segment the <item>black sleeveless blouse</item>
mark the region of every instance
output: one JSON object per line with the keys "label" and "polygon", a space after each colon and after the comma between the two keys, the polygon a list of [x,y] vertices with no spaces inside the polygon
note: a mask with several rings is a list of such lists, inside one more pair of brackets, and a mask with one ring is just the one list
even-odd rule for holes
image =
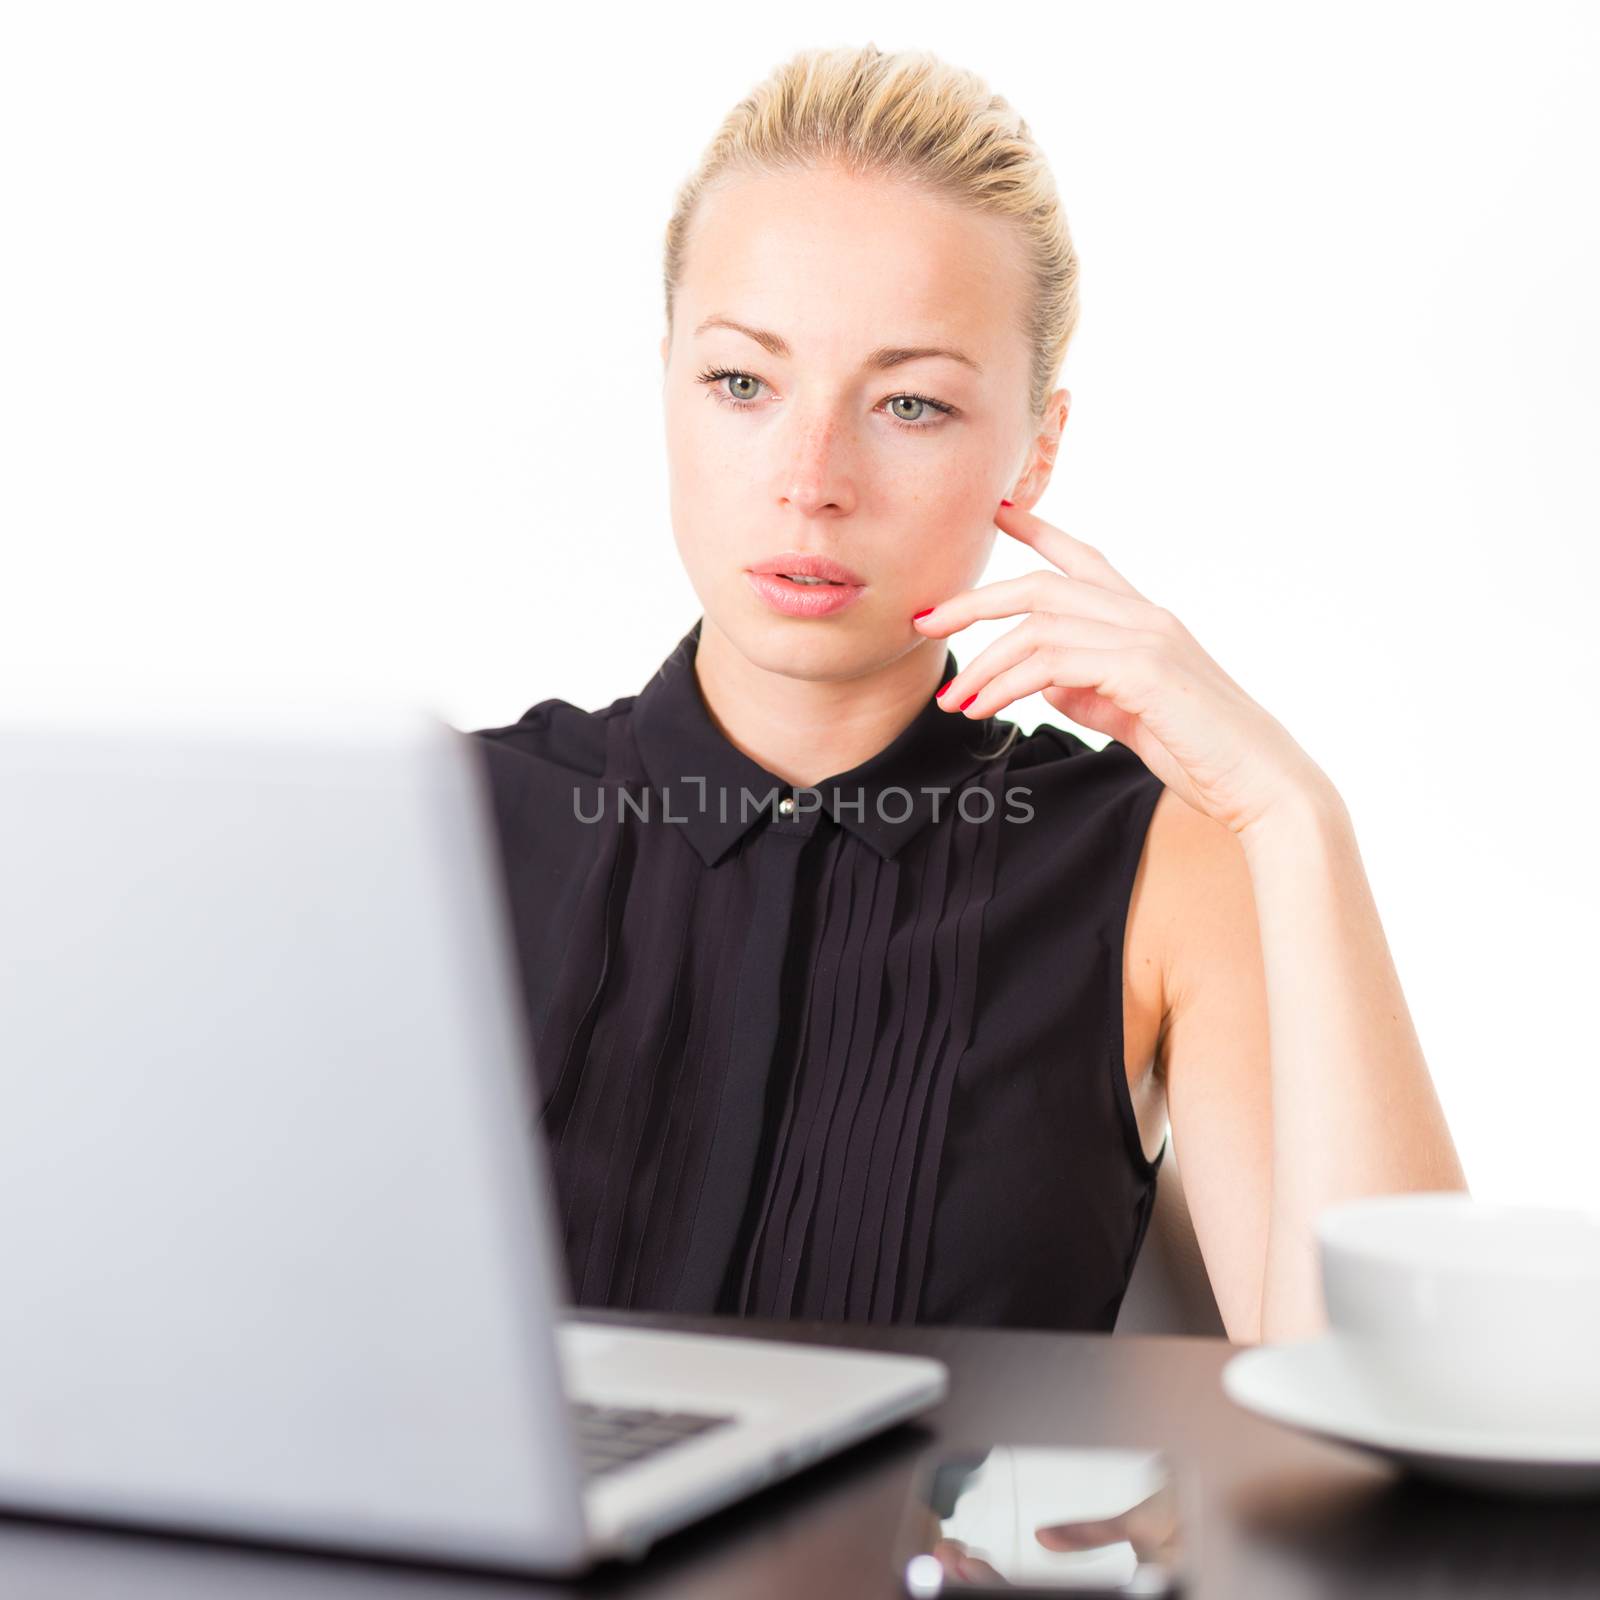
{"label": "black sleeveless blouse", "polygon": [[573,1301],[582,1305],[811,1319],[940,1323],[1111,1331],[1149,1220],[1159,1165],[1143,1153],[1124,1066],[1122,960],[1131,887],[1161,784],[1132,750],[1113,740],[1100,750],[1047,723],[987,761],[1013,725],[927,707],[878,755],[809,789],[791,787],[733,746],[711,720],[694,670],[699,620],[640,693],[591,712],[554,698],[534,705],[514,724],[472,732],[486,765],[526,1000],[535,1091],[559,1208]]}

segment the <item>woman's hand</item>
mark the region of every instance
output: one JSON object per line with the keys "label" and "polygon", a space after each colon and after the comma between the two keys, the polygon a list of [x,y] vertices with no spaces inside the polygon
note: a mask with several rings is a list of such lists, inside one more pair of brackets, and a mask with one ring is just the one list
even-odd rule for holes
{"label": "woman's hand", "polygon": [[1127,1541],[1140,1561],[1153,1561],[1171,1558],[1178,1532],[1177,1503],[1170,1481],[1136,1504],[1110,1517],[1047,1525],[1036,1528],[1035,1537],[1043,1548],[1057,1552],[1085,1551]]}
{"label": "woman's hand", "polygon": [[[1037,1526],[1034,1537],[1043,1549],[1057,1553],[1088,1552],[1127,1541],[1140,1562],[1172,1561],[1179,1532],[1176,1497],[1169,1481],[1141,1501],[1123,1511],[1106,1517],[1062,1522]],[[1008,1586],[1007,1578],[985,1558],[976,1554],[962,1541],[942,1536],[942,1525],[930,1512],[925,1542],[945,1573],[969,1583]]]}
{"label": "woman's hand", "polygon": [[1220,668],[1172,613],[1146,599],[1096,550],[1020,507],[1002,504],[994,519],[1000,530],[1035,548],[1054,568],[960,592],[912,622],[927,637],[948,637],[980,619],[1026,614],[1024,621],[988,646],[950,682],[939,699],[940,706],[980,719],[1035,691],[1077,724],[1105,733],[1135,751],[1153,773],[1192,807],[1242,835],[1296,792],[1329,781],[1287,730]]}

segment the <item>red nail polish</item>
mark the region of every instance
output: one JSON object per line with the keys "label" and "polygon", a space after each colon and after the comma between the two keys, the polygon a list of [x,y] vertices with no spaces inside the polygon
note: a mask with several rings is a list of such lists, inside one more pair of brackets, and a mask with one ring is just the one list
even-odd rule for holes
{"label": "red nail polish", "polygon": [[931,613],[936,608],[932,607],[928,607],[914,614],[912,620],[916,620]]}
{"label": "red nail polish", "polygon": [[937,692],[936,698],[942,697],[945,692],[953,681],[953,679],[947,681]]}
{"label": "red nail polish", "polygon": [[1012,501],[1008,499],[1004,499],[999,503],[1003,506],[1009,507],[1013,505]]}
{"label": "red nail polish", "polygon": [[975,692],[961,703],[960,709],[964,710],[972,704],[978,696]]}

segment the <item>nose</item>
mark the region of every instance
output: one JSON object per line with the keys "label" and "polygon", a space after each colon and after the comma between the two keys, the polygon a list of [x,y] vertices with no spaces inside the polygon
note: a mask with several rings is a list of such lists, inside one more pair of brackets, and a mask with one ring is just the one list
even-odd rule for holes
{"label": "nose", "polygon": [[808,516],[834,511],[845,514],[854,508],[856,497],[850,442],[838,425],[826,416],[801,420],[785,445],[778,486],[779,498]]}

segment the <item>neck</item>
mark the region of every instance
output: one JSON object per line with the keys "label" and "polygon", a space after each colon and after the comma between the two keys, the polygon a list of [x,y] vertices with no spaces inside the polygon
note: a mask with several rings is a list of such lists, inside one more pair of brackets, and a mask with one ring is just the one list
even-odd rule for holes
{"label": "neck", "polygon": [[735,747],[786,783],[804,788],[857,766],[888,746],[920,713],[938,690],[948,645],[944,639],[925,639],[870,674],[840,679],[810,679],[770,671],[753,664],[707,616],[702,619],[694,666],[702,695],[718,729]]}

